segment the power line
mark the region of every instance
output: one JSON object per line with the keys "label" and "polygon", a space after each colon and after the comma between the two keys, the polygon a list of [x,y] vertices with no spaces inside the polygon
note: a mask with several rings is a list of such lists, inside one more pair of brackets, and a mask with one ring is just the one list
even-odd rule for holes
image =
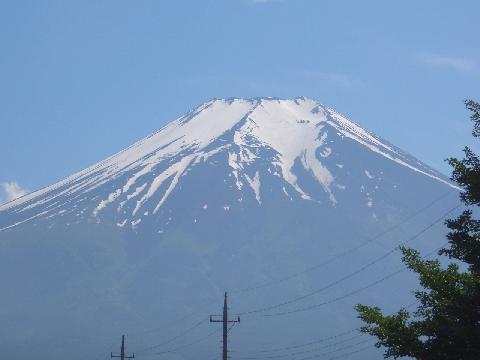
{"label": "power line", "polygon": [[[346,340],[340,342],[329,344],[320,348],[312,349],[305,351],[287,354],[278,355],[262,357],[251,357],[237,358],[243,360],[271,359],[286,357],[292,357],[296,359],[298,358],[297,356],[302,354],[309,353],[313,353],[315,354],[305,357],[297,359],[300,360],[309,360],[340,352],[344,350],[353,348],[360,345],[373,341],[369,338],[350,344],[328,351],[323,351],[315,353],[314,352],[338,345],[347,342]],[[372,344],[371,344],[367,347],[361,349],[364,350],[371,348]],[[359,337],[359,336],[346,339],[349,341]],[[360,351],[359,349],[354,352]],[[358,335],[364,335],[363,333]],[[345,353],[341,356],[346,355]]]}
{"label": "power line", "polygon": [[[268,359],[291,357],[297,358],[298,355],[309,353],[324,349],[348,342],[364,335],[363,333],[319,347],[308,350],[284,354],[278,354],[268,355],[277,351],[293,349],[311,345],[323,341],[331,340],[348,334],[360,330],[360,328],[354,328],[354,329],[332,336],[308,343],[304,344],[287,347],[248,351],[235,351],[238,353],[250,352],[250,353],[254,352],[253,356],[238,357],[238,359],[243,360]],[[299,359],[300,360],[305,360],[316,357],[333,353],[347,349],[361,344],[370,341],[370,339],[366,339],[356,343],[347,345],[329,352],[323,352],[310,357]],[[417,299],[415,301],[402,308],[407,309],[419,303]]]}
{"label": "power line", "polygon": [[230,333],[230,330],[235,326],[237,322],[233,322],[230,326],[227,331],[227,333]]}
{"label": "power line", "polygon": [[416,239],[426,232],[431,228],[441,221],[449,214],[461,206],[461,204],[459,204],[449,210],[440,217],[418,232],[416,234],[386,253],[380,256],[358,269],[346,275],[341,278],[322,287],[313,291],[303,295],[283,302],[253,310],[239,313],[241,315],[248,315],[275,309],[280,307],[294,303],[307,298],[324,291],[344,281],[349,279],[362,272],[379,262],[390,255],[397,251],[399,246],[404,245]]}
{"label": "power line", "polygon": [[203,319],[184,331],[169,339],[158,344],[150,346],[149,347],[138,350],[137,353],[145,352],[165,345],[177,339],[198,327],[204,323],[209,319],[205,318]]}
{"label": "power line", "polygon": [[[267,284],[263,284],[258,286],[237,290],[236,292],[250,291],[272,285],[275,283],[283,282],[299,276],[304,273],[308,272],[325,265],[360,248],[402,225],[450,194],[453,191],[450,191],[435,199],[425,206],[392,227],[387,229],[379,234],[356,247],[348,250],[335,256],[331,259],[321,264],[314,266],[303,271],[289,276],[283,279],[272,281]],[[396,251],[396,248],[387,253],[364,266],[358,271],[353,274],[350,274],[324,287],[313,292],[291,300],[272,306],[245,313],[243,314],[250,314],[269,310],[295,302],[299,301],[305,298],[325,290],[349,278],[359,272],[362,271]],[[369,288],[397,274],[406,269],[400,269],[394,273],[376,281],[371,284],[329,301],[293,311],[263,315],[266,316],[282,315],[289,313],[303,311],[337,301]],[[202,324],[206,320],[204,319],[191,327],[171,338],[161,343],[140,350],[139,352],[145,352],[167,344],[181,337]],[[439,219],[403,243],[404,244],[415,239],[441,220],[449,213],[460,206],[460,204],[450,210]],[[142,333],[157,331],[161,328],[156,329],[137,332]],[[192,316],[194,312],[182,318],[183,319]],[[201,304],[202,307],[208,303]]]}
{"label": "power line", "polygon": [[[342,300],[374,286],[390,278],[407,269],[406,266],[371,283],[343,295],[327,301],[309,306],[287,311],[261,315],[267,317],[285,315],[300,312],[302,312],[316,308]],[[327,289],[353,276],[371,266],[397,250],[397,247],[366,265],[365,265],[359,270],[344,277],[326,286],[311,293],[302,296],[293,300],[261,309],[262,312],[283,306],[287,304],[295,302]],[[191,327],[172,338],[160,343],[141,350],[137,352],[145,352],[169,343],[179,338],[202,324],[206,320],[202,320]],[[440,221],[451,212],[460,206],[459,204],[444,214],[441,218],[437,219],[419,232],[401,244],[405,244],[417,238]],[[204,337],[193,343],[189,344],[164,352],[160,353],[161,354],[175,351],[184,347],[192,345],[204,339]],[[290,347],[278,348],[281,349],[286,350],[309,345],[310,343]],[[249,315],[255,313],[260,312],[260,309],[244,313],[240,313]],[[214,334],[209,334],[206,338],[212,335]]]}
{"label": "power line", "polygon": [[[374,241],[382,236],[406,223],[453,192],[454,191],[449,191],[436,198],[429,203],[398,223],[355,247],[338,254],[323,263],[313,266],[302,271],[291,275],[284,278],[271,281],[270,282],[238,290],[234,290],[233,293],[238,293],[252,291],[270,286],[275,284],[284,282],[295,278],[305,273],[315,270],[351,253]],[[179,338],[202,324],[203,320],[179,334],[163,342],[141,350],[141,352],[147,351],[167,344]],[[167,324],[166,326],[132,333],[129,335],[136,335],[159,331],[169,326]],[[180,319],[172,321],[172,324],[178,321],[181,321],[195,314],[194,312],[188,314]],[[199,306],[203,307],[210,304],[211,300],[207,303],[205,303]],[[321,292],[326,289],[320,289]],[[278,306],[284,306],[279,304],[278,304]],[[340,281],[344,281],[341,278]]]}
{"label": "power line", "polygon": [[[342,300],[358,293],[372,287],[377,285],[382,282],[408,269],[409,267],[405,266],[371,283],[343,295],[327,301],[320,303],[301,308],[298,308],[293,310],[263,315],[265,317],[278,316],[307,311],[316,308],[336,302]],[[429,253],[422,258],[428,257],[437,251],[448,243],[447,243]]]}
{"label": "power line", "polygon": [[436,198],[423,207],[401,221],[381,232],[373,237],[369,238],[364,242],[354,247],[344,251],[319,264],[310,267],[301,271],[282,278],[273,280],[254,286],[247,287],[242,289],[231,291],[234,293],[240,293],[249,292],[272,286],[278,284],[294,279],[304,274],[323,267],[353,252],[358,250],[380,238],[386,234],[398,228],[404,224],[407,223],[424,211],[431,207],[438,202],[454,192],[454,190],[449,190],[449,191]]}
{"label": "power line", "polygon": [[364,336],[366,334],[361,333],[356,335],[336,342],[324,345],[320,347],[316,347],[312,349],[306,350],[285,354],[279,354],[269,355],[267,356],[263,355],[254,357],[238,357],[238,359],[245,360],[269,359],[273,359],[278,358],[295,356],[303,354],[311,353],[315,352],[319,350],[325,349],[341,344],[343,344],[350,341]]}
{"label": "power line", "polygon": [[[282,313],[268,314],[262,316],[284,315],[284,314],[304,311],[340,300],[373,286],[407,269],[407,267],[404,267],[372,283],[329,301],[311,306],[310,307]],[[263,353],[293,349],[308,346],[326,341],[343,336],[358,330],[360,328],[356,328],[339,334],[325,338],[320,339],[307,343],[285,347],[257,350],[252,351],[250,352]],[[219,332],[219,328],[203,337],[184,345],[162,352],[156,353],[158,355],[175,352],[184,348],[198,343],[205,340],[210,337]],[[204,323],[207,320],[203,319],[203,320],[174,337],[162,343],[142,349],[136,353],[145,352],[170,342],[185,334]],[[320,349],[326,348],[346,342],[358,337],[357,335],[322,347],[286,355],[268,356],[261,357],[263,358],[285,357],[289,355],[296,355],[311,352]],[[426,255],[429,256],[439,250],[441,247],[439,247]],[[241,359],[261,359],[254,357],[244,357]],[[419,301],[416,301],[406,306],[407,309]],[[236,323],[235,321],[228,329],[227,334]],[[447,243],[441,246],[445,246]]]}
{"label": "power line", "polygon": [[239,352],[262,353],[266,353],[270,352],[290,350],[308,346],[320,343],[337,338],[344,336],[359,330],[359,328],[355,328],[341,333],[339,333],[339,334],[324,338],[322,338],[306,343],[284,347],[271,348],[269,349],[253,350],[247,351],[249,350],[238,351],[240,350],[230,350],[233,352]]}
{"label": "power line", "polygon": [[216,330],[209,333],[205,336],[194,341],[186,344],[166,351],[156,353],[154,354],[159,355],[175,352],[182,349],[196,344],[201,342],[218,333],[222,329],[216,329]]}
{"label": "power line", "polygon": [[[359,345],[369,342],[373,341],[369,338],[370,339],[365,339],[356,343],[344,346],[340,348],[329,351],[316,354],[312,356],[306,357],[297,360],[308,360],[317,358],[320,356],[328,355],[332,354],[337,353],[343,350],[352,348]],[[371,343],[370,347],[372,345]]]}
{"label": "power line", "polygon": [[373,344],[370,345],[362,348],[361,348],[351,352],[347,353],[334,357],[329,358],[328,360],[335,360],[347,357],[354,354],[370,349],[371,349]]}
{"label": "power line", "polygon": [[151,333],[161,331],[170,326],[176,323],[184,320],[195,315],[198,315],[199,313],[198,309],[201,309],[212,303],[213,299],[212,299],[207,302],[202,303],[198,306],[196,311],[192,311],[181,317],[173,320],[161,327],[151,328],[153,329],[144,330],[133,332],[129,332],[127,335],[131,336],[142,335],[149,333]]}
{"label": "power line", "polygon": [[[359,327],[350,330],[339,333],[335,335],[318,339],[305,343],[283,347],[272,348],[252,350],[231,350],[231,352],[240,353],[240,354],[245,353],[246,355],[251,354],[252,356],[273,353],[280,351],[283,351],[297,349],[304,347],[306,347],[338,338],[339,338],[357,331],[361,331]],[[414,301],[401,308],[408,309],[418,304],[420,302],[416,299]],[[432,254],[441,248],[437,248],[427,255],[428,256]],[[348,341],[344,339],[343,341]]]}
{"label": "power line", "polygon": [[369,288],[373,287],[386,280],[406,270],[408,268],[402,268],[390,274],[379,279],[374,282],[343,295],[330,300],[319,303],[312,305],[306,307],[298,308],[294,310],[287,311],[268,314],[265,314],[262,316],[267,317],[278,316],[296,313],[307,311],[333,303],[337,302],[363,291]]}
{"label": "power line", "polygon": [[[175,336],[160,343],[144,348],[140,349],[137,353],[145,352],[167,344],[179,338],[193,330],[198,327],[203,323],[206,323],[208,320],[208,318],[204,318],[193,325]],[[159,327],[147,330],[139,331],[128,334],[130,335],[138,335],[155,332],[162,330],[168,327],[176,322],[182,321],[194,315],[198,314],[198,310],[194,312],[191,312],[184,316],[178,319],[172,321],[168,323],[163,327]],[[211,304],[211,300],[208,302],[202,303],[199,307],[200,309],[206,306]]]}

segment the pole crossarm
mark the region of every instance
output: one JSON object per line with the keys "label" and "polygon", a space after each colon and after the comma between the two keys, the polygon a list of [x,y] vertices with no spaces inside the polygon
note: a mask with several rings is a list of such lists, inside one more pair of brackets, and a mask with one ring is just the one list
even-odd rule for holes
{"label": "pole crossarm", "polygon": [[[211,315],[210,318],[210,322],[213,323],[222,323],[225,321],[222,319],[216,320],[212,318],[217,316],[220,317],[224,317],[221,315]],[[240,323],[240,315],[239,317],[238,315],[236,320],[227,320],[228,323]]]}
{"label": "pole crossarm", "polygon": [[125,350],[125,335],[122,335],[122,339],[121,350],[119,354],[115,356],[113,352],[111,352],[111,358],[120,358],[121,360],[130,359],[135,359],[135,354],[133,353],[126,353]]}
{"label": "pole crossarm", "polygon": [[[125,353],[123,357],[123,359],[134,359],[135,357],[136,356],[132,353]],[[121,354],[115,355],[112,351],[111,356],[111,358],[122,358],[122,355]]]}

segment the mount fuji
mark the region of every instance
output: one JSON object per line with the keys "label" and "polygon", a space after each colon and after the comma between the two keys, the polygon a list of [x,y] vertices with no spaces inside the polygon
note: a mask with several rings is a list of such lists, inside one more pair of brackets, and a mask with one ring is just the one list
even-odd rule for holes
{"label": "mount fuji", "polygon": [[320,358],[382,359],[382,352],[373,347],[374,340],[353,331],[360,324],[352,307],[359,302],[375,305],[393,311],[412,302],[417,278],[401,268],[400,255],[394,249],[404,242],[429,254],[445,242],[442,220],[457,204],[458,189],[448,178],[383,139],[367,131],[334,110],[305,97],[293,99],[260,98],[250,99],[215,99],[200,106],[147,137],[101,162],[51,185],[0,206],[0,278],[3,290],[0,299],[0,339],[4,355],[14,358],[102,358],[117,350],[119,336],[126,332],[128,350],[136,352],[136,358],[184,359],[193,358],[219,358],[220,346],[216,325],[208,323],[208,314],[221,312],[223,291],[229,291],[230,311],[243,317],[231,332],[231,358]]}

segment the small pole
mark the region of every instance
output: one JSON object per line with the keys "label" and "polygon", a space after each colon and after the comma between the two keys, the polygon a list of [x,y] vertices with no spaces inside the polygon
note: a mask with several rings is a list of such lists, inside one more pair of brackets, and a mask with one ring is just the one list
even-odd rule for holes
{"label": "small pole", "polygon": [[112,351],[111,356],[111,358],[120,358],[121,360],[130,359],[134,359],[135,357],[134,353],[133,353],[130,355],[128,355],[125,351],[125,335],[122,335],[122,337],[121,350],[119,355],[114,355]]}
{"label": "small pole", "polygon": [[236,320],[228,320],[228,315],[227,292],[225,292],[224,296],[224,300],[223,313],[222,320],[215,320],[214,321],[213,316],[220,316],[218,315],[210,315],[210,322],[214,323],[215,322],[222,322],[223,324],[223,343],[222,356],[222,360],[227,360],[228,358],[228,323],[239,323],[240,321],[240,317],[238,316]]}

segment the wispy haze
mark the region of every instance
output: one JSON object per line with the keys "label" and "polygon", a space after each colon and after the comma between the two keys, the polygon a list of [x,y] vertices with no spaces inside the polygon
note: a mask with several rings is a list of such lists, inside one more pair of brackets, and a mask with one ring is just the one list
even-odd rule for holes
{"label": "wispy haze", "polygon": [[16,181],[12,181],[10,182],[5,182],[0,184],[1,189],[3,193],[2,195],[0,192],[0,203],[11,201],[20,197],[26,194],[28,191],[22,188],[21,187]]}
{"label": "wispy haze", "polygon": [[466,57],[462,57],[444,56],[436,54],[424,54],[419,57],[419,59],[422,63],[426,65],[445,67],[455,70],[463,72],[473,72],[477,70],[477,63],[472,59]]}

